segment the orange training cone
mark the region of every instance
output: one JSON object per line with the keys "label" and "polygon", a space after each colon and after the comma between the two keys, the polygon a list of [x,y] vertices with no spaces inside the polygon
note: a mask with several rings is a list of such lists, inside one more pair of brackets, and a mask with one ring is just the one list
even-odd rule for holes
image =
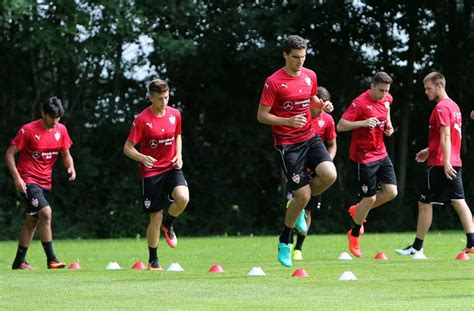
{"label": "orange training cone", "polygon": [[388,257],[382,252],[378,252],[375,257],[376,260],[388,260]]}
{"label": "orange training cone", "polygon": [[147,269],[147,268],[143,262],[137,261],[137,263],[136,261],[132,267],[132,269],[143,270]]}
{"label": "orange training cone", "polygon": [[296,270],[295,270],[293,274],[291,275],[294,277],[307,277],[310,275],[303,269],[305,268],[300,268]]}
{"label": "orange training cone", "polygon": [[215,265],[211,266],[208,272],[222,273],[225,272],[224,268],[219,264],[213,264]]}
{"label": "orange training cone", "polygon": [[456,260],[460,260],[465,261],[470,259],[470,257],[464,252],[459,253],[456,257]]}
{"label": "orange training cone", "polygon": [[73,270],[80,270],[81,268],[82,267],[78,264],[80,263],[74,262],[70,264],[68,268],[68,269]]}

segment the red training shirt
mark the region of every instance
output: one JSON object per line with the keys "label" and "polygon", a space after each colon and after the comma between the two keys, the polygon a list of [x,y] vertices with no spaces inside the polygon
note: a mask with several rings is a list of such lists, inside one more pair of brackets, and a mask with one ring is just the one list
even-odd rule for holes
{"label": "red training shirt", "polygon": [[132,125],[128,138],[134,145],[140,143],[140,152],[144,154],[152,157],[157,160],[154,164],[152,168],[147,168],[140,162],[140,176],[144,178],[154,176],[170,170],[174,168],[172,160],[176,153],[176,137],[181,134],[181,115],[178,109],[167,106],[165,108],[165,114],[161,117],[156,116],[153,112],[150,106],[141,112],[135,119]]}
{"label": "red training shirt", "polygon": [[336,139],[337,135],[336,134],[335,123],[333,118],[330,114],[323,111],[321,115],[317,117],[313,117],[311,121],[315,130],[316,134],[319,134],[323,142],[326,141],[330,141]]}
{"label": "red training shirt", "polygon": [[16,146],[19,151],[19,158],[16,166],[21,177],[25,183],[34,183],[45,189],[52,189],[52,170],[60,152],[67,150],[71,147],[72,143],[67,130],[63,124],[59,123],[52,129],[46,130],[41,124],[41,119],[38,119],[22,126],[17,134],[12,141],[12,145]]}
{"label": "red training shirt", "polygon": [[462,116],[460,110],[457,104],[449,98],[440,100],[433,110],[429,120],[429,137],[428,142],[429,156],[427,162],[427,166],[444,166],[442,149],[440,143],[440,126],[450,126],[451,152],[450,162],[452,166],[461,167],[462,163],[460,155],[461,144],[462,134],[461,136]]}
{"label": "red training shirt", "polygon": [[374,117],[378,119],[380,123],[375,128],[371,129],[367,127],[361,127],[352,130],[352,136],[350,150],[350,159],[355,162],[360,163],[370,163],[381,159],[388,156],[384,142],[384,132],[387,119],[387,114],[394,98],[389,94],[386,94],[380,101],[376,101],[371,98],[369,89],[357,97],[346,110],[341,117],[351,122],[365,120],[369,118]]}
{"label": "red training shirt", "polygon": [[315,72],[303,67],[299,76],[295,77],[288,75],[283,68],[280,69],[266,79],[261,95],[260,104],[271,107],[270,112],[276,116],[285,118],[289,118],[294,116],[304,114],[308,122],[302,127],[296,128],[285,126],[272,126],[275,145],[293,144],[305,141],[311,138],[316,134],[310,121],[311,117],[310,108],[310,98],[317,94],[317,78]]}

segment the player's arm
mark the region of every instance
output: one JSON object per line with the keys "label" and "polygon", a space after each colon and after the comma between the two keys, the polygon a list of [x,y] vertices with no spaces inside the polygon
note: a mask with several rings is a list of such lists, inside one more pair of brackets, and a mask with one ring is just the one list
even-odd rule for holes
{"label": "player's arm", "polygon": [[350,131],[357,128],[365,127],[369,128],[373,128],[377,125],[378,121],[377,118],[373,117],[366,120],[354,121],[350,121],[344,118],[340,119],[337,125],[337,131],[339,132]]}
{"label": "player's arm", "polygon": [[451,180],[455,177],[457,173],[456,171],[452,166],[450,162],[451,154],[451,148],[450,131],[450,127],[441,125],[440,128],[440,145],[442,149],[443,154],[444,170],[446,177]]}
{"label": "player's arm", "polygon": [[474,120],[474,109],[472,112],[471,110],[470,117],[470,118]]}
{"label": "player's arm", "polygon": [[386,136],[390,136],[392,135],[394,131],[393,126],[391,121],[390,108],[389,106],[386,119],[386,123],[384,133]]}
{"label": "player's arm", "polygon": [[10,146],[7,150],[5,155],[7,166],[13,178],[14,182],[16,188],[19,192],[26,193],[26,184],[21,177],[17,169],[15,159],[15,154],[19,151],[17,147],[14,145],[10,145]]}
{"label": "player's arm", "polygon": [[142,163],[145,167],[149,168],[153,167],[153,165],[157,160],[152,157],[141,153],[136,149],[132,141],[126,140],[125,145],[124,143],[123,151],[126,156],[138,162]]}
{"label": "player's arm", "polygon": [[312,115],[314,115],[318,116],[324,111],[328,113],[332,112],[334,109],[332,102],[328,100],[324,101],[316,95],[313,95],[310,99],[310,103],[311,111]]}
{"label": "player's arm", "polygon": [[334,159],[337,151],[337,144],[336,139],[332,139],[334,140],[328,140],[327,143],[327,149],[330,156],[332,160]]}
{"label": "player's arm", "polygon": [[307,122],[306,116],[302,115],[298,115],[288,118],[279,117],[275,115],[270,112],[271,107],[263,105],[264,104],[259,104],[257,115],[257,120],[261,123],[270,125],[275,126],[287,126],[296,128],[304,126]]}
{"label": "player's arm", "polygon": [[72,157],[70,153],[69,149],[61,151],[61,155],[63,163],[66,168],[69,175],[70,175],[69,180],[69,181],[73,181],[76,179],[76,175],[73,158]]}
{"label": "player's arm", "polygon": [[173,157],[172,162],[175,167],[176,165],[176,168],[181,169],[183,165],[182,156],[182,140],[181,135],[177,135],[176,138],[176,155]]}

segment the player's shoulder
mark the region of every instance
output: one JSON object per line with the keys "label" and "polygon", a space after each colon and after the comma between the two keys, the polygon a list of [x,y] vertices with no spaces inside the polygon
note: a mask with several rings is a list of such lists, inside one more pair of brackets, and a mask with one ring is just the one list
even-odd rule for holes
{"label": "player's shoulder", "polygon": [[321,116],[324,120],[334,122],[334,120],[331,114],[328,113],[323,111],[323,112]]}
{"label": "player's shoulder", "polygon": [[284,71],[284,69],[283,67],[277,70],[272,74],[266,78],[266,83],[276,83],[280,80],[286,77],[286,75]]}
{"label": "player's shoulder", "polygon": [[301,72],[303,74],[316,77],[316,73],[312,70],[308,68],[304,67],[302,67]]}
{"label": "player's shoulder", "polygon": [[393,101],[393,96],[389,93],[387,93],[384,97],[383,102],[389,101],[391,104]]}
{"label": "player's shoulder", "polygon": [[179,109],[169,106],[167,106],[167,113],[176,115],[180,115],[181,113]]}

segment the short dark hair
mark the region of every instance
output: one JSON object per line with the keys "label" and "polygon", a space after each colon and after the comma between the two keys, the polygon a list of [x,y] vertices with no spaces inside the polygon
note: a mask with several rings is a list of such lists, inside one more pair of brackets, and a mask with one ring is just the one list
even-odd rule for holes
{"label": "short dark hair", "polygon": [[167,82],[165,80],[159,79],[153,79],[148,85],[148,90],[149,94],[154,93],[163,93],[169,91],[169,87]]}
{"label": "short dark hair", "polygon": [[283,51],[287,54],[288,54],[294,49],[298,50],[303,49],[307,49],[307,44],[305,40],[301,37],[296,35],[291,35],[287,36],[283,43]]}
{"label": "short dark hair", "polygon": [[42,112],[51,116],[55,118],[62,117],[64,114],[64,109],[62,103],[60,99],[56,97],[51,97],[43,103],[42,108]]}
{"label": "short dark hair", "polygon": [[376,84],[382,83],[385,84],[391,84],[393,83],[393,79],[390,76],[390,75],[385,72],[381,71],[379,72],[377,72],[372,78],[372,79],[371,83]]}
{"label": "short dark hair", "polygon": [[331,96],[329,91],[323,86],[318,86],[318,96],[321,100],[325,101],[329,101],[331,100]]}
{"label": "short dark hair", "polygon": [[425,77],[423,80],[424,83],[428,82],[428,81],[436,85],[440,84],[441,85],[444,87],[446,87],[446,80],[444,76],[444,75],[439,72],[432,72],[425,76]]}

